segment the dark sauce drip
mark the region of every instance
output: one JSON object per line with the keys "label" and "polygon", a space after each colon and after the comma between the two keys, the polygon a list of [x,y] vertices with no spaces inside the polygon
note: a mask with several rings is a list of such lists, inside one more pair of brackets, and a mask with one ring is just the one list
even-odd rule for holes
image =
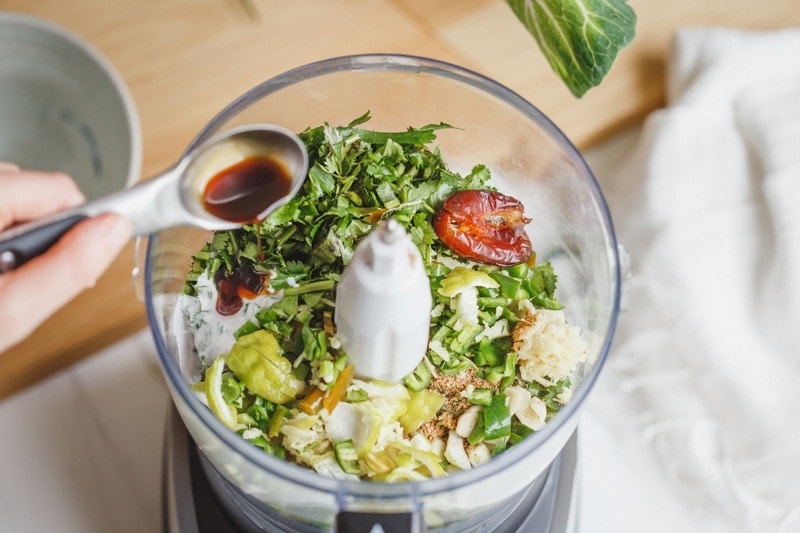
{"label": "dark sauce drip", "polygon": [[268,278],[267,274],[256,271],[252,265],[247,264],[238,266],[234,271],[228,272],[226,267],[222,266],[215,274],[215,282],[218,292],[216,310],[219,314],[225,316],[232,315],[239,311],[243,305],[243,300],[253,298],[259,295],[263,290]]}
{"label": "dark sauce drip", "polygon": [[219,172],[210,179],[205,188],[203,195],[203,204],[206,211],[217,217],[231,222],[242,223],[257,222],[259,216],[270,206],[289,194],[291,186],[291,176],[281,163],[270,157],[249,157]]}

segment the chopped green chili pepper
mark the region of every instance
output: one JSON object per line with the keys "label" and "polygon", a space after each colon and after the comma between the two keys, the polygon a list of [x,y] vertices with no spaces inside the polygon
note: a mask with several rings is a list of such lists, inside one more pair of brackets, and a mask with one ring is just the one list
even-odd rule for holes
{"label": "chopped green chili pepper", "polygon": [[466,396],[468,402],[475,405],[488,406],[492,404],[493,393],[493,389],[483,388],[475,388],[471,393]]}
{"label": "chopped green chili pepper", "polygon": [[510,411],[506,403],[506,396],[503,394],[497,394],[492,400],[491,404],[482,409],[482,417],[485,433],[484,437],[487,441],[509,436],[511,431],[511,416]]}

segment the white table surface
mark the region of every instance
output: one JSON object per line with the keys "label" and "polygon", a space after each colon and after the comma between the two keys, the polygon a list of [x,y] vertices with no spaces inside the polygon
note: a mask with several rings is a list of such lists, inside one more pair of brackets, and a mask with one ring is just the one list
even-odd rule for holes
{"label": "white table surface", "polygon": [[0,532],[156,532],[161,530],[160,476],[163,430],[169,399],[149,331],[143,331],[0,403]]}
{"label": "white table surface", "polygon": [[[0,403],[0,531],[29,532],[153,532],[161,530],[161,469],[163,432],[169,399],[150,334],[146,329],[48,379]],[[613,424],[613,416],[602,409],[602,388],[612,386],[600,377],[596,393],[589,398],[580,427],[581,480],[582,488],[579,520],[585,532],[661,531],[666,531],[683,512],[658,482],[637,483],[641,469],[653,469],[641,449],[619,451],[609,437],[608,424]],[[635,141],[637,132],[633,129],[584,154],[602,185],[614,177],[606,174]],[[683,532],[695,530],[688,517]],[[648,479],[659,479],[652,471]]]}

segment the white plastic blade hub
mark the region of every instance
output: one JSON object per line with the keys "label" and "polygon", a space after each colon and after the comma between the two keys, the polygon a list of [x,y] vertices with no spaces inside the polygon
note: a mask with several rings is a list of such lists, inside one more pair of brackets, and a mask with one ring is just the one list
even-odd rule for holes
{"label": "white plastic blade hub", "polygon": [[335,322],[338,336],[349,359],[355,365],[356,375],[363,378],[397,382],[414,370],[426,353],[428,341],[432,300],[429,281],[418,249],[404,229],[397,221],[391,219],[382,223],[358,245],[351,260],[342,273],[336,292]]}

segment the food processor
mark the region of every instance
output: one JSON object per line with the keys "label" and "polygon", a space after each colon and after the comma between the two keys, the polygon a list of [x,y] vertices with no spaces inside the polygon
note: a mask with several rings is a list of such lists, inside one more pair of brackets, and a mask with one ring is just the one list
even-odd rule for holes
{"label": "food processor", "polygon": [[578,151],[548,118],[522,97],[498,83],[465,68],[432,59],[401,55],[372,54],[335,58],[302,66],[270,79],[248,91],[220,112],[193,141],[188,151],[219,132],[248,123],[269,122],[296,132],[325,123],[344,126],[369,111],[368,128],[392,132],[442,121],[454,127],[438,132],[434,143],[454,172],[467,173],[477,164],[486,165],[493,174],[492,185],[520,200],[532,221],[528,229],[539,262],[550,261],[558,277],[557,296],[570,323],[579,327],[588,346],[588,356],[572,377],[573,396],[544,427],[481,466],[422,481],[390,483],[333,479],[264,453],[224,426],[196,395],[191,386],[202,370],[178,301],[193,256],[211,236],[208,231],[184,227],[168,229],[149,238],[145,271],[145,298],[149,322],[173,404],[167,423],[164,469],[165,530],[174,531],[388,532],[571,531],[575,529],[579,467],[577,440],[580,409],[600,371],[611,344],[619,310],[620,266],[613,226],[602,193]]}

